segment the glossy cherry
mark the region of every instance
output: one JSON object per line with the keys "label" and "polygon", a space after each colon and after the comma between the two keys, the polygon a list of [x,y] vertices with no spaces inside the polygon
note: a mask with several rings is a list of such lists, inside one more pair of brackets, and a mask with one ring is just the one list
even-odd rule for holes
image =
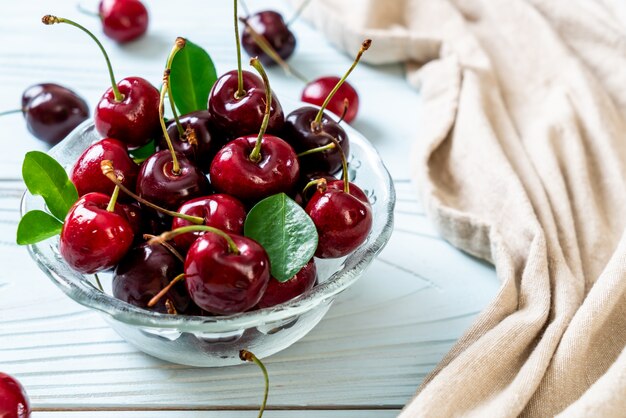
{"label": "glossy cherry", "polygon": [[[184,313],[192,304],[186,289],[184,283],[176,283],[155,306],[148,307],[148,302],[175,278],[179,274],[183,272],[183,263],[172,252],[162,245],[150,245],[144,243],[131,249],[119,263],[114,271],[112,283],[113,296],[126,302],[144,309],[154,310],[161,313],[172,313],[172,307],[179,313]],[[168,298],[172,305],[168,308],[166,304]]]}
{"label": "glossy cherry", "polygon": [[7,374],[0,372],[0,417],[5,418],[29,418],[31,415],[31,410],[28,397],[22,385],[13,377]]}
{"label": "glossy cherry", "polygon": [[63,139],[75,128],[89,117],[89,109],[87,103],[73,91],[60,85],[51,83],[44,83],[31,86],[25,90],[22,96],[21,108],[28,130],[36,137],[51,145],[55,145]]}
{"label": "glossy cherry", "polygon": [[[235,98],[238,88],[238,80],[237,71],[233,70],[222,75],[215,83],[209,95],[208,109],[218,129],[231,139],[258,132],[263,120],[265,107],[265,87],[262,79],[253,73],[246,71],[242,71],[244,96],[240,98]],[[276,96],[272,94],[271,112],[267,132],[275,134],[280,132],[284,123],[284,114],[281,106]]]}
{"label": "glossy cherry", "polygon": [[271,195],[282,192],[289,193],[294,189],[299,177],[299,163],[293,148],[280,138],[270,135],[264,135],[261,144],[260,160],[256,162],[250,159],[250,155],[254,148],[257,141],[256,135],[242,137],[230,142],[219,151],[211,164],[210,173],[212,185],[218,192],[230,194],[246,202],[254,202]]}
{"label": "glossy cherry", "polygon": [[314,259],[311,259],[297,274],[288,280],[282,283],[272,277],[261,299],[257,305],[259,309],[270,307],[290,300],[312,289],[317,280],[317,271]]}
{"label": "glossy cherry", "polygon": [[344,191],[330,188],[325,191],[319,191],[315,193],[306,206],[305,210],[315,224],[319,237],[318,246],[315,255],[320,258],[335,258],[347,255],[353,251],[366,240],[372,226],[372,214],[370,206],[356,197]]}
{"label": "glossy cherry", "polygon": [[275,60],[268,55],[258,44],[252,31],[263,37],[278,55],[284,60],[288,59],[294,52],[296,45],[296,39],[293,33],[288,27],[281,14],[271,10],[268,10],[255,13],[245,19],[246,25],[242,33],[241,42],[244,49],[250,57],[258,57],[264,66],[272,66],[277,64]]}
{"label": "glossy cherry", "polygon": [[259,301],[268,284],[270,277],[270,268],[268,256],[264,249],[254,240],[236,235],[230,235],[237,249],[236,253],[223,236],[210,232],[197,239],[188,251],[185,261],[185,273],[187,288],[191,297],[199,307],[214,314],[227,315],[243,312],[255,306]]}
{"label": "glossy cherry", "polygon": [[118,101],[112,88],[107,89],[95,108],[94,121],[97,130],[103,137],[112,137],[124,142],[129,149],[137,148],[158,137],[160,130],[160,125],[158,105],[159,101],[159,91],[145,79],[138,77],[128,77],[121,80],[116,86],[123,98]]}
{"label": "glossy cherry", "polygon": [[[364,191],[355,184],[351,182],[349,184],[349,194],[370,206],[369,199]],[[326,187],[327,190],[338,190],[342,191],[345,189],[344,184],[344,180],[333,180],[327,182]]]}
{"label": "glossy cherry", "polygon": [[[175,122],[171,122],[166,129],[168,133],[175,151],[182,154],[204,171],[208,172],[212,160],[216,153],[227,141],[220,136],[212,125],[210,113],[204,109],[181,116],[179,120],[185,133],[181,137]],[[157,148],[163,150],[169,148],[165,139],[162,135]]]}
{"label": "glossy cherry", "polygon": [[[110,160],[114,163],[116,176],[121,179],[123,185],[134,191],[139,170],[139,166],[129,157],[125,144],[118,140],[110,138],[106,138],[96,142],[88,147],[77,160],[70,174],[70,178],[76,187],[80,196],[90,192],[97,192],[112,195],[115,185],[102,174],[101,163],[104,160]],[[123,193],[119,198],[126,197]]]}
{"label": "glossy cherry", "polygon": [[141,197],[164,208],[174,210],[183,203],[193,198],[208,195],[210,191],[210,184],[203,172],[181,154],[177,154],[180,170],[179,174],[174,171],[172,156],[167,149],[154,154],[141,164],[136,186],[137,194]]}
{"label": "glossy cherry", "polygon": [[[243,235],[243,228],[246,216],[246,209],[243,203],[237,199],[229,195],[223,194],[213,194],[213,195],[197,198],[186,202],[178,208],[177,212],[188,215],[200,217],[204,219],[204,225],[211,226],[228,233],[239,235]],[[187,251],[198,237],[205,234],[205,232],[197,231],[175,236],[173,241],[177,248]],[[181,218],[174,218],[172,224],[172,230],[187,226],[194,224]]]}
{"label": "glossy cherry", "polygon": [[134,234],[124,212],[119,209],[117,204],[113,212],[106,211],[111,197],[100,193],[88,193],[80,198],[72,207],[66,217],[60,236],[59,251],[69,266],[81,273],[90,274],[109,269],[115,266],[127,252],[132,245]]}
{"label": "glossy cherry", "polygon": [[[359,97],[357,91],[346,81],[341,85],[328,104],[326,109],[333,113],[338,117],[343,115],[343,120],[349,123],[353,121],[357,115],[359,107]],[[321,77],[306,84],[301,95],[301,101],[318,106],[322,106],[326,98],[340,80],[340,77],[334,76]],[[345,110],[345,100],[347,100],[348,107]]]}
{"label": "glossy cherry", "polygon": [[[312,124],[315,120],[319,109],[306,106],[295,110],[287,116],[282,136],[292,145],[296,152],[300,153],[329,144],[333,137],[341,147],[345,155],[349,155],[350,147],[348,136],[344,129],[332,118],[325,113],[323,114],[319,128],[313,128]],[[299,159],[302,173],[334,174],[341,170],[341,152],[339,148],[333,148],[325,151],[304,156]]]}
{"label": "glossy cherry", "polygon": [[138,0],[101,0],[99,4],[99,14],[102,21],[103,29],[105,35],[119,43],[124,43],[132,41],[140,37],[146,33],[149,21],[148,11],[142,2]]}

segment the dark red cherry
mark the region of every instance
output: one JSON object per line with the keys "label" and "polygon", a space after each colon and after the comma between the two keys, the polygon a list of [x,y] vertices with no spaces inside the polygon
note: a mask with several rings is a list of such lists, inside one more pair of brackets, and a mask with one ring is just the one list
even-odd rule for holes
{"label": "dark red cherry", "polygon": [[117,85],[123,97],[122,101],[117,101],[112,88],[107,89],[95,109],[94,120],[96,129],[102,136],[115,138],[125,143],[129,149],[137,148],[145,144],[152,139],[159,138],[161,130],[159,112],[159,91],[146,80],[139,77],[128,77],[121,80]]}
{"label": "dark red cherry", "polygon": [[124,43],[135,40],[143,35],[147,31],[149,20],[148,11],[141,1],[137,0],[101,0],[99,4],[99,14],[101,18],[104,32],[108,37],[119,43]]}
{"label": "dark red cherry", "polygon": [[234,196],[248,203],[257,201],[271,195],[282,192],[289,193],[293,190],[299,177],[299,166],[297,157],[292,147],[280,138],[270,135],[264,135],[261,144],[260,161],[254,162],[249,158],[257,140],[257,135],[249,135],[232,141],[226,145],[218,152],[211,165],[210,174],[212,185],[217,191]]}
{"label": "dark red cherry", "polygon": [[36,137],[51,145],[55,145],[63,139],[75,128],[89,117],[89,109],[87,103],[73,91],[57,84],[44,83],[31,86],[25,90],[22,96],[22,111],[28,130]]}
{"label": "dark red cherry", "polygon": [[31,415],[31,410],[28,397],[22,385],[13,377],[7,374],[0,372],[0,417],[5,418],[29,418]]}
{"label": "dark red cherry", "polygon": [[[270,10],[258,12],[246,18],[246,23],[258,34],[264,37],[265,39],[283,60],[288,59],[294,52],[296,45],[296,39],[294,35],[290,30],[284,20],[281,14]],[[264,66],[272,66],[277,64],[271,57],[267,55],[257,43],[251,33],[250,29],[246,26],[243,31],[241,41],[244,49],[250,57],[258,57],[261,62]]]}
{"label": "dark red cherry", "polygon": [[[212,160],[216,153],[227,141],[220,136],[215,128],[213,128],[209,112],[205,110],[201,110],[184,115],[179,118],[181,124],[186,134],[181,137],[178,130],[175,122],[171,122],[167,127],[167,131],[175,151],[182,154],[204,171],[208,172]],[[168,149],[167,143],[163,135],[156,149],[163,150]]]}
{"label": "dark red cherry", "polygon": [[319,237],[318,246],[315,255],[320,258],[335,258],[347,255],[353,251],[366,240],[372,226],[372,214],[369,204],[363,202],[359,199],[341,190],[328,189],[324,192],[318,191],[310,200],[305,209],[315,224]]}
{"label": "dark red cherry", "polygon": [[168,150],[162,150],[149,157],[141,166],[137,181],[136,189],[138,195],[152,203],[170,210],[174,210],[187,200],[209,194],[210,190],[210,184],[203,172],[181,154],[176,153],[180,167],[180,173],[174,173],[172,155]]}
{"label": "dark red cherry", "polygon": [[268,286],[257,306],[260,309],[277,305],[288,301],[312,289],[317,280],[317,271],[314,259],[311,259],[297,274],[288,280],[282,283],[272,277],[269,282]]}
{"label": "dark red cherry", "polygon": [[[295,110],[288,115],[286,119],[283,134],[283,138],[292,145],[296,152],[300,153],[315,148],[325,146],[332,142],[329,135],[337,140],[347,158],[350,150],[348,136],[342,127],[325,113],[322,118],[320,131],[313,129],[311,125],[318,113],[318,109],[306,106]],[[335,174],[342,168],[341,154],[338,148],[332,149],[303,156],[299,159],[302,174],[315,173]]]}
{"label": "dark red cherry", "polygon": [[[214,194],[212,195],[193,199],[185,203],[178,208],[177,212],[192,216],[200,217],[204,219],[204,225],[210,226],[221,230],[227,233],[239,235],[243,235],[243,228],[246,216],[246,209],[243,203],[237,199],[229,195],[223,194]],[[198,237],[206,233],[202,231],[197,231],[175,236],[173,241],[177,247],[186,252]],[[179,218],[174,218],[172,222],[172,230],[193,224],[189,221]]]}
{"label": "dark red cherry", "polygon": [[183,313],[190,307],[191,302],[185,286],[182,282],[175,284],[155,306],[148,308],[148,302],[173,280],[177,275],[183,272],[183,263],[163,245],[150,245],[145,243],[130,250],[117,266],[114,271],[112,283],[113,296],[126,302],[144,309],[153,310],[162,313],[168,313],[166,302],[168,298],[177,312]]}
{"label": "dark red cherry", "polygon": [[[238,82],[237,71],[233,70],[222,75],[213,86],[209,95],[208,104],[208,110],[212,117],[216,127],[225,135],[231,139],[258,132],[262,123],[266,105],[266,96],[264,83],[260,77],[248,71],[242,71],[245,94],[242,98],[237,99],[235,95],[238,89]],[[284,122],[284,114],[281,106],[276,96],[272,92],[272,98],[269,123],[266,133],[278,134],[282,129]]]}
{"label": "dark red cherry", "polygon": [[[125,144],[118,140],[110,138],[106,138],[96,142],[88,147],[77,160],[71,172],[70,177],[77,189],[80,196],[90,192],[97,192],[112,195],[115,185],[107,178],[102,174],[101,163],[104,160],[109,160],[113,162],[115,169],[115,173],[121,180],[124,186],[131,190],[135,190],[139,167],[129,156]],[[124,193],[120,193],[120,198],[128,198]]]}
{"label": "dark red cherry", "polygon": [[[356,185],[350,181],[349,186],[349,193],[353,196],[360,200],[364,203],[370,205],[369,200],[365,192]],[[344,180],[333,180],[327,182],[327,189],[333,190],[339,190],[344,191]]]}
{"label": "dark red cherry", "polygon": [[111,197],[100,193],[88,193],[79,199],[72,207],[66,217],[60,236],[59,251],[70,267],[84,274],[91,274],[112,268],[118,263],[131,247],[134,235],[133,230],[124,213],[117,204],[114,212],[108,212],[106,209]]}
{"label": "dark red cherry", "polygon": [[[348,106],[343,119],[350,124],[357,116],[359,105],[359,96],[355,89],[346,80],[331,99],[326,109],[334,113],[337,117],[341,117],[344,113],[345,101],[347,98]],[[331,76],[322,77],[308,83],[304,88],[301,97],[301,101],[318,106],[322,106],[328,95],[339,81],[341,77]]]}
{"label": "dark red cherry", "polygon": [[233,253],[224,237],[209,232],[196,240],[187,253],[185,264],[185,273],[187,288],[191,297],[199,307],[214,314],[227,315],[243,312],[255,306],[259,301],[268,284],[270,277],[269,259],[264,249],[254,240],[236,235],[231,235],[233,241],[238,249],[238,253]]}

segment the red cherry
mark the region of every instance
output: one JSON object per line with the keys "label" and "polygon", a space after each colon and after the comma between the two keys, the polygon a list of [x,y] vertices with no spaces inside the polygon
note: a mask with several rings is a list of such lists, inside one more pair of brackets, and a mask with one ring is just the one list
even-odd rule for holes
{"label": "red cherry", "polygon": [[124,43],[135,40],[143,35],[147,30],[149,20],[148,11],[141,1],[137,0],[101,0],[99,6],[99,14],[101,18],[104,32],[108,37],[119,43]]}
{"label": "red cherry", "polygon": [[9,375],[0,372],[0,417],[5,418],[29,418],[31,415],[31,410],[26,392],[21,384],[16,379]]}
{"label": "red cherry", "polygon": [[110,197],[100,193],[88,193],[79,199],[72,207],[67,215],[61,232],[59,248],[61,254],[70,267],[84,274],[91,274],[114,267],[128,251],[132,244],[134,235],[132,227],[127,220],[123,211],[117,205],[114,213],[106,210]]}
{"label": "red cherry", "polygon": [[[237,99],[235,96],[238,89],[238,80],[237,71],[233,70],[221,76],[216,82],[210,92],[208,102],[208,110],[213,118],[217,128],[230,138],[234,138],[258,132],[264,117],[266,97],[265,86],[262,79],[253,73],[246,71],[242,71],[245,94],[242,98]],[[269,123],[266,132],[276,134],[280,132],[284,123],[284,114],[281,106],[276,96],[272,92],[272,98]]]}
{"label": "red cherry", "polygon": [[[90,192],[97,192],[112,195],[115,185],[102,174],[101,163],[104,160],[110,160],[114,163],[115,169],[115,173],[125,186],[131,190],[135,190],[139,167],[129,156],[125,144],[118,140],[110,138],[105,138],[89,146],[77,160],[71,172],[70,177],[77,189],[80,197]],[[120,198],[127,197],[122,192]]]}
{"label": "red cherry", "polygon": [[246,311],[256,305],[261,298],[268,284],[270,277],[269,259],[264,249],[254,240],[236,235],[230,236],[238,249],[238,253],[233,252],[225,238],[214,233],[207,233],[195,241],[187,254],[185,262],[185,280],[190,296],[199,307],[213,314],[228,315]]}
{"label": "red cherry", "polygon": [[340,190],[328,189],[324,192],[318,191],[310,200],[305,209],[315,224],[319,237],[318,246],[315,255],[320,258],[335,258],[344,256],[352,252],[366,240],[372,226],[372,214],[369,204],[363,202],[358,198]]}
{"label": "red cherry", "polygon": [[[326,108],[338,117],[343,115],[345,106],[344,102],[347,98],[348,104],[347,110],[343,119],[350,124],[357,116],[359,105],[359,96],[355,89],[346,81],[341,86],[332,98]],[[300,99],[304,102],[320,106],[322,105],[331,91],[340,80],[341,77],[331,76],[322,77],[308,83],[304,88]]]}
{"label": "red cherry", "polygon": [[257,141],[257,136],[249,135],[232,141],[226,145],[218,152],[211,165],[210,174],[212,185],[217,191],[232,195],[246,202],[254,202],[271,195],[282,192],[288,193],[292,191],[299,177],[299,165],[297,157],[292,147],[280,138],[270,135],[263,135],[261,144],[260,161],[254,162],[250,159],[250,155]]}
{"label": "red cherry", "polygon": [[115,138],[125,143],[129,149],[137,148],[160,136],[159,99],[159,91],[146,80],[139,77],[128,77],[121,80],[117,85],[120,92],[123,97],[122,101],[117,101],[112,88],[108,88],[95,108],[94,120],[96,129],[102,136]]}
{"label": "red cherry", "polygon": [[137,194],[150,202],[167,209],[174,210],[184,202],[193,198],[207,195],[210,191],[210,184],[204,174],[186,158],[181,154],[176,153],[181,171],[174,174],[172,156],[168,149],[152,154],[141,166],[136,185]]}
{"label": "red cherry", "polygon": [[272,277],[269,282],[268,286],[257,306],[260,309],[274,306],[292,299],[300,295],[313,288],[317,280],[317,271],[314,259],[311,259],[298,273],[288,280],[282,283]]}
{"label": "red cherry", "polygon": [[[243,228],[246,216],[246,209],[243,203],[237,199],[229,195],[223,194],[213,194],[213,195],[197,198],[186,202],[178,208],[177,212],[192,216],[200,217],[204,219],[204,225],[211,226],[229,233],[239,235],[243,235]],[[173,241],[177,247],[186,252],[198,237],[205,234],[205,232],[197,231],[175,236]],[[187,226],[194,224],[181,218],[174,218],[172,224],[172,230]]]}
{"label": "red cherry", "polygon": [[258,34],[264,37],[277,54],[284,60],[288,59],[294,52],[296,45],[296,39],[293,33],[289,29],[284,20],[282,15],[274,11],[267,10],[255,13],[244,20],[247,24],[242,33],[241,42],[244,49],[250,57],[257,57],[264,66],[273,66],[277,64],[256,42],[250,30],[250,28]]}

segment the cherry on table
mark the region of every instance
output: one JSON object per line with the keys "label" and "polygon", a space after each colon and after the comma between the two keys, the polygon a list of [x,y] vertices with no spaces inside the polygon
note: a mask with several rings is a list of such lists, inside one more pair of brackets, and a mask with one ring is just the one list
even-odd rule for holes
{"label": "cherry on table", "polygon": [[[246,209],[243,203],[234,197],[226,194],[213,194],[213,195],[201,197],[187,201],[178,208],[177,212],[188,215],[200,217],[204,219],[204,225],[214,227],[228,233],[242,235],[246,214]],[[206,232],[197,231],[175,236],[173,239],[174,244],[183,251],[187,251],[198,237]],[[174,218],[172,224],[172,231],[193,224],[183,218]]]}
{"label": "cherry on table", "polygon": [[101,19],[105,35],[119,43],[124,43],[132,41],[142,36],[147,31],[149,20],[148,11],[142,2],[138,0],[101,0],[99,4],[99,15]]}
{"label": "cherry on table", "polygon": [[[339,88],[327,105],[326,109],[333,113],[338,117],[343,116],[343,120],[350,124],[356,118],[359,107],[359,97],[357,91],[346,80]],[[301,95],[301,101],[318,106],[322,106],[325,100],[336,85],[340,82],[341,78],[336,76],[324,76],[316,79],[306,84]]]}
{"label": "cherry on table", "polygon": [[288,301],[312,289],[317,280],[317,271],[314,259],[311,259],[298,273],[288,280],[284,282],[280,282],[272,277],[269,282],[267,288],[257,306],[257,308],[261,309],[274,306]]}
{"label": "cherry on table", "polygon": [[76,187],[80,196],[90,192],[97,192],[112,195],[115,185],[104,176],[102,175],[101,164],[102,160],[111,160],[115,166],[115,174],[124,186],[134,191],[140,167],[129,156],[125,144],[117,139],[109,138],[105,138],[89,146],[78,159],[74,165],[70,174],[70,178]]}
{"label": "cherry on table", "polygon": [[81,273],[90,274],[109,269],[115,266],[127,252],[133,243],[134,234],[133,229],[126,218],[125,214],[114,201],[115,197],[111,197],[101,193],[88,193],[80,198],[71,208],[65,219],[61,233],[59,245],[59,251],[69,266]]}
{"label": "cherry on table", "polygon": [[7,374],[0,372],[0,416],[3,418],[29,418],[31,415],[31,410],[29,400],[26,392],[17,379]]}
{"label": "cherry on table", "polygon": [[[52,83],[43,83],[31,86],[23,92],[21,104],[21,111],[25,119],[28,130],[37,138],[51,145],[55,145],[63,139],[75,128],[89,117],[89,111],[87,103],[73,91],[63,86]],[[1,112],[0,114],[19,112],[17,111]]]}
{"label": "cherry on table", "polygon": [[275,60],[259,45],[257,36],[261,36],[283,60],[288,59],[294,52],[296,45],[296,39],[292,31],[291,31],[280,13],[270,10],[266,10],[255,13],[244,19],[246,24],[241,37],[241,44],[250,57],[258,57],[262,64],[266,66],[272,66],[277,64]]}

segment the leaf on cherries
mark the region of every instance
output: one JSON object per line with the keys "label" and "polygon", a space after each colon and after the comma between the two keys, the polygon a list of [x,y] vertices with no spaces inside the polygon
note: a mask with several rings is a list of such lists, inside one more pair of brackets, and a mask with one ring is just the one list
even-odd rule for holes
{"label": "leaf on cherries", "polygon": [[60,220],[64,220],[71,207],[79,198],[78,193],[76,188],[69,178],[64,168],[53,158],[44,152],[36,151],[26,153],[22,168],[22,176],[30,194],[42,196],[48,208],[54,217]]}
{"label": "leaf on cherries", "polygon": [[263,246],[269,256],[272,276],[280,282],[286,282],[302,269],[313,256],[316,250],[318,242],[318,236],[316,228],[312,220],[298,204],[284,193],[280,193],[269,197],[256,204],[248,214],[244,226],[244,235],[257,241]]}
{"label": "leaf on cherries", "polygon": [[20,221],[17,231],[17,244],[22,245],[30,245],[47,239],[60,233],[63,227],[63,223],[48,213],[38,210],[32,210],[25,214]]}
{"label": "leaf on cherries", "polygon": [[156,152],[156,145],[154,140],[150,140],[146,145],[131,151],[129,153],[131,157],[135,163],[140,164],[151,156]]}
{"label": "leaf on cherries", "polygon": [[172,63],[170,75],[170,83],[172,96],[177,109],[183,114],[190,113],[199,110],[206,110],[210,91],[217,78],[217,74],[215,66],[210,56],[204,49],[187,39],[185,47],[176,54]]}

